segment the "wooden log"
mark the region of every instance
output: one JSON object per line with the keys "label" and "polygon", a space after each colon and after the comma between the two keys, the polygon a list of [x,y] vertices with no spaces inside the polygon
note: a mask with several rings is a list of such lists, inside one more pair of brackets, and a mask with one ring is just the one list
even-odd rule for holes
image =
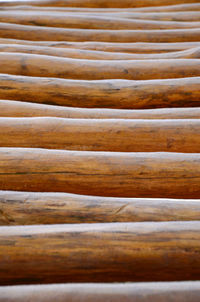
{"label": "wooden log", "polygon": [[149,120],[154,119],[200,119],[200,107],[182,108],[174,108],[152,109],[133,110],[107,109],[102,108],[100,109],[94,109],[82,108],[68,107],[47,105],[7,100],[0,100],[0,117],[40,117],[44,116],[51,117],[73,118],[96,119],[145,119]]}
{"label": "wooden log", "polygon": [[[108,0],[110,1],[102,0],[25,0],[24,2],[23,0],[23,5],[27,5],[26,4],[30,5],[43,6],[71,7],[102,8],[133,8],[161,6],[171,5],[178,4],[190,4],[199,3],[199,0],[135,0],[134,2],[131,0]],[[0,2],[0,6],[21,5],[22,1],[18,0],[14,0],[9,2],[5,0],[1,0]]]}
{"label": "wooden log", "polygon": [[0,191],[0,225],[23,225],[46,224],[78,223],[111,222],[133,222],[156,221],[186,221],[199,220],[200,214],[200,200],[172,199],[124,198],[99,197],[93,196],[78,195],[63,193],[38,193],[26,192],[4,191]]}
{"label": "wooden log", "polygon": [[[171,12],[192,11],[200,11],[200,3],[180,4],[164,6],[150,6],[144,7],[130,8],[98,8],[78,7],[74,7],[44,6],[45,7],[39,6],[33,6],[36,2],[32,3],[33,5],[27,4],[23,5],[21,1],[18,5],[14,5],[13,1],[10,4],[7,0],[3,2],[1,0],[1,11],[4,10],[16,10],[45,11],[50,11],[69,12],[90,13],[103,13],[114,12],[118,13],[123,12],[142,12],[146,13],[151,12]],[[6,6],[9,5],[11,6]]]}
{"label": "wooden log", "polygon": [[9,44],[13,45],[14,44],[19,46],[17,47],[23,46],[21,47],[27,46],[48,47],[54,48],[62,48],[68,49],[72,48],[73,50],[77,49],[82,50],[89,50],[105,52],[112,52],[112,56],[118,52],[122,53],[141,54],[155,54],[172,52],[176,52],[186,50],[190,50],[191,48],[195,48],[200,47],[200,42],[189,42],[167,43],[124,43],[90,42],[69,42],[61,41],[63,42],[49,41],[33,41],[12,39],[8,39],[0,38],[0,45]]}
{"label": "wooden log", "polygon": [[134,283],[102,284],[98,283],[96,284],[92,283],[82,284],[60,284],[36,285],[0,286],[0,302],[35,302],[36,298],[38,302],[53,302],[57,300],[61,302],[71,301],[76,302],[102,302],[106,301],[113,302],[122,302],[120,301],[129,302],[145,302],[153,300],[155,302],[168,302],[172,301],[177,302],[181,301],[194,302],[199,302],[200,296],[200,281],[183,282],[179,281],[180,282],[162,282]]}
{"label": "wooden log", "polygon": [[57,57],[32,54],[18,53],[0,53],[0,64],[2,73],[27,76],[42,77],[49,77],[70,79],[87,80],[121,79],[134,80],[141,80],[162,79],[192,77],[200,77],[200,59],[170,59],[148,60],[85,60],[69,58],[61,58]]}
{"label": "wooden log", "polygon": [[110,119],[67,119],[52,117],[36,117],[34,118],[0,118],[0,147],[42,148],[68,150],[91,151],[133,152],[157,152],[161,151],[172,152],[198,153],[200,142],[200,119],[158,120],[126,120],[120,119],[116,120]]}
{"label": "wooden log", "polygon": [[[200,21],[200,12],[198,11],[190,11],[170,12],[127,12],[121,11],[123,12],[104,12],[104,16],[108,16],[120,18],[135,19],[147,20],[168,21],[180,21],[195,22]],[[78,12],[69,12],[72,14],[78,14],[76,13],[87,15],[95,15],[95,13],[83,12],[84,13]]]}
{"label": "wooden log", "polygon": [[4,22],[18,24],[26,25],[47,26],[61,28],[75,28],[84,29],[125,30],[133,30],[138,29],[142,30],[159,29],[173,29],[196,28],[200,27],[200,22],[184,22],[164,21],[148,20],[130,19],[126,19],[109,15],[110,16],[88,15],[83,15],[67,13],[55,12],[44,12],[36,11],[14,11],[0,11],[0,22]]}
{"label": "wooden log", "polygon": [[12,53],[10,52],[19,53],[37,54],[41,55],[54,56],[60,57],[81,59],[94,60],[149,60],[156,59],[154,60],[163,59],[200,59],[200,46],[195,48],[174,52],[160,53],[156,54],[152,53],[143,54],[139,53],[113,53],[102,51],[88,50],[72,48],[51,47],[47,46],[26,45],[14,44],[0,44],[0,52]]}
{"label": "wooden log", "polygon": [[26,40],[41,41],[65,41],[80,42],[89,41],[112,42],[118,42],[122,43],[127,42],[151,42],[155,43],[159,42],[200,42],[200,28],[184,29],[155,30],[100,30],[80,29],[49,27],[41,26],[38,31],[38,26],[23,25],[7,23],[0,23],[0,38],[6,38]]}
{"label": "wooden log", "polygon": [[[0,275],[0,285],[74,282],[113,282],[136,281],[164,281],[197,280],[200,276],[200,221],[187,222],[183,222],[154,222],[132,223],[78,224],[22,226],[9,226],[0,228],[0,256],[2,260]],[[167,258],[167,266],[165,261],[162,260]]]}
{"label": "wooden log", "polygon": [[0,190],[32,191],[35,192],[64,192],[87,195],[121,197],[126,197],[183,198],[190,198],[200,199],[199,175],[200,171],[200,154],[174,153],[135,153],[105,152],[50,150],[46,149],[0,148]]}
{"label": "wooden log", "polygon": [[43,103],[57,105],[90,108],[107,108],[140,109],[150,108],[173,107],[200,107],[200,92],[199,88],[200,82],[200,77],[177,79],[156,80],[146,81],[115,80],[97,81],[85,81],[69,80],[50,78],[25,77],[12,75],[0,74],[0,98],[23,101]]}

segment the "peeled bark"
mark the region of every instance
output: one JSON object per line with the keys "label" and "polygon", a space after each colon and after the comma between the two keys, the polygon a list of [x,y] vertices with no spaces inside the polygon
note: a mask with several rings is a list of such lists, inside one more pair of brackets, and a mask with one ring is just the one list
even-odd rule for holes
{"label": "peeled bark", "polygon": [[26,40],[39,41],[66,41],[79,42],[90,41],[113,42],[118,42],[122,43],[127,42],[152,42],[156,43],[161,42],[200,42],[200,28],[189,29],[149,30],[111,30],[77,29],[72,29],[52,27],[47,27],[41,26],[39,29],[38,26],[23,25],[6,23],[0,23],[0,38],[6,38]]}
{"label": "peeled bark", "polygon": [[38,302],[54,302],[57,300],[61,302],[71,301],[76,302],[103,302],[107,301],[112,302],[122,302],[120,301],[129,302],[148,302],[153,300],[155,302],[172,302],[170,301],[179,302],[199,302],[200,296],[200,284],[199,280],[194,282],[151,282],[147,283],[105,284],[61,284],[18,286],[5,286],[0,287],[0,302],[10,301],[11,302],[35,302],[36,298]]}
{"label": "peeled bark", "polygon": [[50,117],[74,118],[95,119],[145,119],[149,120],[154,119],[200,119],[200,107],[188,108],[173,108],[153,109],[131,110],[109,109],[95,109],[81,108],[58,106],[46,105],[34,103],[30,103],[7,100],[0,100],[0,117],[41,117],[45,116]]}
{"label": "peeled bark", "polygon": [[0,191],[0,225],[24,225],[47,224],[77,223],[112,222],[133,222],[156,221],[184,221],[199,220],[200,212],[200,200],[170,199],[118,198],[78,195],[63,193],[36,193],[26,192],[4,191]]}
{"label": "peeled bark", "polygon": [[64,28],[94,29],[115,30],[133,30],[137,29],[141,30],[162,29],[179,29],[196,28],[200,27],[200,22],[184,22],[162,21],[130,19],[125,19],[118,17],[113,16],[85,15],[74,15],[70,13],[52,12],[45,12],[33,11],[16,11],[0,11],[0,22],[4,22],[25,25],[47,26],[51,27]]}
{"label": "peeled bark", "polygon": [[200,47],[193,48],[182,51],[164,53],[152,54],[146,53],[148,54],[128,53],[113,53],[101,51],[78,49],[54,47],[42,46],[31,45],[5,44],[0,44],[0,53],[4,52],[13,53],[11,52],[18,53],[22,53],[43,55],[70,58],[80,59],[95,60],[148,60],[156,59],[154,60],[163,59],[200,59]]}
{"label": "peeled bark", "polygon": [[[2,260],[2,268],[0,271],[0,285],[49,283],[74,282],[111,282],[138,281],[161,281],[198,280],[200,276],[199,268],[200,262],[200,222],[144,222],[142,223],[121,223],[87,224],[69,225],[71,224],[57,225],[15,226],[0,227],[0,256]],[[165,261],[162,260],[167,258],[167,266]]]}
{"label": "peeled bark", "polygon": [[40,77],[49,77],[70,79],[87,80],[121,79],[136,80],[167,79],[173,78],[196,77],[200,77],[200,60],[196,59],[170,59],[148,60],[116,60],[112,61],[104,60],[86,60],[48,56],[31,54],[17,53],[0,53],[0,60],[1,72],[4,73],[18,75]]}
{"label": "peeled bark", "polygon": [[200,77],[188,78],[181,79],[141,81],[118,80],[94,81],[85,81],[69,80],[50,78],[25,77],[12,75],[0,74],[0,98],[23,101],[66,106],[90,108],[110,108],[137,109],[169,107],[200,107],[200,92],[199,88],[200,82]]}
{"label": "peeled bark", "polygon": [[102,152],[70,151],[41,149],[5,148],[0,148],[0,190],[30,191],[37,192],[64,192],[87,195],[102,196],[125,197],[182,198],[200,198],[200,188],[199,184],[200,166],[200,154],[172,153],[136,153]]}
{"label": "peeled bark", "polygon": [[198,153],[200,142],[200,120],[193,119],[177,120],[121,120],[79,119],[67,119],[51,117],[39,117],[37,118],[0,118],[0,147],[44,148],[51,149],[90,151],[144,152],[158,152],[160,151],[173,152]]}

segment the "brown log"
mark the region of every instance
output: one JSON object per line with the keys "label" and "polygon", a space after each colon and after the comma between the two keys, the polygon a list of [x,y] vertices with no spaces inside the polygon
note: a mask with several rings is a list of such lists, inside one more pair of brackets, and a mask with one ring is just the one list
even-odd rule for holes
{"label": "brown log", "polygon": [[199,302],[200,298],[200,281],[183,282],[179,281],[180,282],[158,282],[138,283],[98,284],[88,284],[56,284],[44,285],[0,286],[0,302],[36,302],[52,302],[56,301],[63,302],[69,301],[78,302],[103,302],[107,301],[112,302],[146,302],[151,301],[158,302],[162,301],[163,302]]}
{"label": "brown log", "polygon": [[142,152],[157,152],[161,151],[172,152],[198,153],[200,144],[200,119],[158,120],[126,120],[120,119],[116,120],[108,119],[104,120],[98,119],[67,119],[52,117],[36,117],[34,118],[0,118],[0,147],[44,148],[51,149],[90,151]]}
{"label": "brown log", "polygon": [[200,166],[200,154],[174,153],[136,153],[72,151],[40,149],[6,148],[0,148],[0,190],[32,191],[35,192],[64,192],[87,195],[102,196],[125,197],[184,198],[200,198],[200,188],[199,184]]}
{"label": "brown log", "polygon": [[74,15],[82,15],[104,17],[124,18],[133,19],[149,20],[166,21],[185,21],[189,22],[200,21],[200,14],[198,9],[200,6],[193,4],[195,5],[193,10],[189,11],[187,7],[183,11],[155,12],[140,12],[134,9],[98,9],[100,10],[94,9],[72,8],[50,7],[41,7],[21,6],[1,7],[1,12],[3,13],[13,11],[26,13],[28,11],[33,12],[37,12],[37,11],[45,13],[54,13],[56,12],[62,14],[69,14],[70,16]]}
{"label": "brown log", "polygon": [[151,54],[151,53],[155,54],[172,52],[176,52],[190,49],[200,47],[200,42],[189,42],[167,43],[124,43],[90,42],[68,42],[62,41],[64,42],[48,41],[32,41],[12,39],[8,39],[0,38],[0,45],[5,44],[14,44],[19,46],[17,47],[23,46],[21,47],[28,46],[36,46],[51,47],[52,51],[54,47],[57,48],[63,48],[67,49],[72,48],[73,50],[77,49],[82,50],[92,50],[104,52],[112,52],[112,56],[119,52],[123,53],[140,54]]}
{"label": "brown log", "polygon": [[90,41],[113,42],[118,42],[122,43],[127,42],[155,42],[153,43],[162,42],[195,42],[200,41],[200,28],[184,29],[155,30],[108,30],[80,29],[49,27],[41,26],[38,30],[38,26],[23,25],[6,23],[0,23],[0,38],[6,38],[26,40],[41,41],[66,41],[79,42]]}
{"label": "brown log", "polygon": [[200,59],[200,46],[198,47],[180,51],[154,54],[148,53],[140,54],[142,53],[113,53],[102,51],[88,50],[72,48],[66,48],[43,46],[30,45],[10,44],[0,44],[0,52],[7,52],[35,54],[53,56],[69,58],[96,60],[149,60],[156,59],[154,60],[161,59]]}
{"label": "brown log", "polygon": [[[0,228],[0,257],[2,261],[0,273],[0,285],[21,284],[25,284],[73,282],[106,282],[143,281],[168,281],[191,280],[198,280],[200,276],[200,221],[187,222],[154,222],[132,223],[78,224],[22,226],[9,226]],[[165,261],[162,260],[167,258],[167,266]]]}
{"label": "brown log", "polygon": [[[27,0],[23,2],[23,5],[29,4],[28,5],[44,6],[71,7],[105,8],[133,8],[161,6],[171,5],[178,4],[190,4],[199,3],[199,0],[134,0],[136,1],[128,0],[108,0],[110,1],[102,0]],[[0,2],[0,6],[21,5],[22,3],[20,0],[14,0],[9,2],[5,0],[1,0]]]}
{"label": "brown log", "polygon": [[[1,12],[3,10],[25,10],[36,11],[49,11],[70,12],[91,13],[101,13],[114,12],[118,13],[125,12],[150,12],[168,12],[195,11],[200,11],[200,4],[198,3],[193,3],[195,2],[188,4],[180,4],[164,6],[149,6],[145,7],[129,8],[99,8],[77,7],[70,7],[48,6],[32,6],[37,2],[35,1],[31,3],[33,5],[28,4],[22,5],[22,1],[18,2],[15,6],[13,2],[9,3],[8,1],[4,1],[3,3],[2,0],[0,4],[1,8]],[[6,6],[9,5],[11,6]]]}
{"label": "brown log", "polygon": [[140,81],[118,80],[94,81],[84,81],[70,80],[51,78],[46,78],[28,77],[0,74],[0,98],[23,101],[66,106],[90,108],[107,108],[140,109],[150,108],[173,107],[200,107],[200,92],[199,88],[200,82],[200,77],[177,79]]}
{"label": "brown log", "polygon": [[82,108],[68,107],[47,105],[7,100],[0,100],[0,117],[41,117],[45,116],[50,117],[74,118],[95,119],[145,119],[149,120],[154,119],[200,119],[200,107],[188,108],[173,108],[153,109],[131,110],[109,109],[94,109]]}
{"label": "brown log", "polygon": [[87,29],[122,30],[120,29],[129,30],[140,29],[144,30],[155,29],[177,29],[192,28],[196,28],[200,27],[200,22],[184,22],[162,21],[149,20],[129,19],[125,19],[109,15],[110,16],[88,15],[83,15],[67,13],[55,12],[47,12],[33,11],[29,12],[29,11],[14,11],[0,11],[0,22],[4,22],[18,24],[26,25],[47,26],[61,28],[74,28]]}
{"label": "brown log", "polygon": [[170,59],[148,60],[88,60],[68,58],[59,58],[59,57],[19,53],[0,53],[0,64],[2,73],[27,76],[46,77],[63,78],[67,79],[90,80],[119,79],[138,80],[165,79],[173,78],[196,77],[200,76],[200,59]]}
{"label": "brown log", "polygon": [[200,214],[200,200],[172,199],[117,198],[79,195],[60,193],[36,193],[26,192],[4,191],[0,191],[0,225],[23,225],[46,224],[78,223],[111,222],[132,222],[155,221],[186,221],[199,220]]}

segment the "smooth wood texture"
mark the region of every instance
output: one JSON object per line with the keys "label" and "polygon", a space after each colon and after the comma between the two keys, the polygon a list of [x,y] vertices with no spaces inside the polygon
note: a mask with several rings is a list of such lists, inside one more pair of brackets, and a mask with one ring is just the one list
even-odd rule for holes
{"label": "smooth wood texture", "polygon": [[200,107],[200,77],[178,79],[174,79],[141,81],[119,80],[93,81],[83,81],[49,78],[30,77],[0,74],[0,98],[23,101],[33,102],[56,105],[90,108],[98,108],[139,109],[167,107]]}
{"label": "smooth wood texture", "polygon": [[78,195],[63,193],[37,193],[27,192],[5,191],[0,191],[0,225],[17,225],[52,224],[72,223],[117,222],[132,222],[155,221],[186,221],[199,220],[200,216],[200,200],[170,199],[118,198]]}
{"label": "smooth wood texture", "polygon": [[[199,3],[199,0],[134,0],[136,1],[128,0],[108,0],[110,1],[102,0],[27,0],[23,1],[23,5],[24,4],[40,6],[48,6],[75,7],[86,7],[91,8],[89,7],[100,8],[129,8],[155,6],[161,6],[179,4],[188,4]],[[11,5],[18,5],[22,4],[22,1],[18,0],[14,0],[9,2],[5,0],[1,0],[0,2],[0,6]]]}
{"label": "smooth wood texture", "polygon": [[31,45],[9,44],[0,44],[0,53],[4,52],[12,53],[10,52],[18,53],[37,54],[41,55],[54,56],[68,58],[82,59],[91,60],[143,60],[174,59],[200,59],[200,47],[193,48],[181,51],[154,54],[148,53],[140,54],[142,53],[123,53],[117,52],[117,53],[101,51],[90,50],[78,49],[74,48],[41,46]]}
{"label": "smooth wood texture", "polygon": [[18,286],[0,286],[0,302],[35,302],[35,298],[39,302],[52,302],[56,301],[63,302],[69,301],[78,302],[103,302],[107,301],[112,302],[148,302],[152,300],[155,302],[168,302],[172,301],[177,302],[199,302],[200,296],[200,281],[183,282],[179,281],[180,282],[157,282],[139,283],[97,284],[92,283],[88,284],[61,284]]}
{"label": "smooth wood texture", "polygon": [[[125,11],[119,12],[104,12],[104,16],[108,16],[120,18],[137,19],[146,20],[169,21],[176,21],[199,22],[200,20],[200,12],[198,11],[189,11],[185,10],[187,11],[171,12],[143,12],[128,12],[130,11],[123,12]],[[86,15],[93,15],[96,13],[83,12],[85,13],[78,12],[77,13]],[[75,13],[77,12],[69,12],[72,14],[77,14]]]}
{"label": "smooth wood texture", "polygon": [[[78,224],[22,226],[9,226],[0,228],[0,256],[2,260],[0,275],[0,285],[19,284],[77,282],[107,282],[142,281],[164,281],[195,280],[199,279],[200,275],[199,267],[200,263],[200,222],[187,222],[153,222],[131,223]],[[162,260],[167,258],[167,266],[165,261]]]}
{"label": "smooth wood texture", "polygon": [[[118,52],[122,53],[141,54],[152,54],[156,55],[160,53],[176,52],[186,50],[190,50],[191,48],[195,48],[200,47],[200,42],[188,42],[166,43],[129,43],[95,42],[69,42],[61,41],[63,42],[51,41],[33,41],[12,39],[0,38],[0,45],[5,44],[15,44],[14,46],[19,45],[16,47],[32,46],[36,46],[51,47],[52,51],[53,53],[54,49],[53,48],[63,48],[67,49],[72,48],[74,52],[75,49],[84,50],[91,50],[100,51],[104,53],[107,52],[112,52],[111,56],[117,55]],[[0,46],[3,47],[5,46]],[[111,54],[106,54],[109,55]]]}
{"label": "smooth wood texture", "polygon": [[[78,12],[95,13],[99,13],[116,12],[120,13],[123,12],[127,12],[127,8],[99,8],[77,7],[70,7],[48,6],[35,6],[28,4],[24,4],[21,2],[15,5],[14,2],[9,3],[8,1],[4,1],[3,3],[1,0],[1,11],[4,10],[28,10],[33,11],[37,10],[42,11],[50,11],[71,12]],[[128,12],[171,12],[192,11],[200,11],[200,4],[198,3],[191,3],[189,4],[179,4],[163,6],[152,6],[142,7],[132,8],[128,8]],[[36,3],[36,1],[33,2]],[[6,5],[11,5],[9,6]]]}
{"label": "smooth wood texture", "polygon": [[148,60],[116,60],[112,61],[104,60],[86,60],[48,56],[31,54],[17,53],[0,53],[0,57],[1,73],[28,76],[45,77],[64,78],[68,79],[89,80],[119,79],[138,80],[162,79],[192,77],[200,77],[200,60],[196,59],[170,59]]}
{"label": "smooth wood texture", "polygon": [[68,119],[52,117],[36,117],[34,118],[0,118],[0,147],[44,148],[51,149],[90,151],[144,152],[157,152],[161,151],[172,152],[198,153],[200,144],[200,119],[158,120],[126,120],[120,119],[116,120],[110,119]]}
{"label": "smooth wood texture", "polygon": [[0,117],[41,117],[45,116],[50,117],[73,118],[96,119],[145,119],[149,120],[154,119],[200,119],[200,107],[182,108],[173,108],[151,109],[134,110],[106,109],[103,108],[99,109],[80,108],[59,106],[47,105],[41,104],[7,100],[0,100]]}
{"label": "smooth wood texture", "polygon": [[190,198],[200,199],[199,175],[200,171],[200,154],[196,153],[189,154],[183,153],[134,153],[70,151],[41,149],[5,148],[0,148],[0,190],[32,191],[39,192],[66,192],[87,195],[121,197],[141,197],[168,198]]}
{"label": "smooth wood texture", "polygon": [[41,26],[39,29],[38,26],[23,25],[8,23],[4,23],[0,22],[0,38],[6,38],[26,40],[41,41],[59,41],[80,42],[89,41],[112,42],[118,42],[122,43],[127,42],[151,42],[156,43],[165,42],[169,43],[174,42],[200,42],[200,28],[185,29],[153,30],[113,30],[83,29],[48,27]]}
{"label": "smooth wood texture", "polygon": [[200,27],[200,22],[185,22],[163,21],[131,19],[124,19],[119,17],[102,15],[104,16],[94,15],[96,16],[88,15],[75,15],[68,13],[69,14],[58,12],[45,12],[35,11],[18,11],[12,10],[14,11],[0,11],[0,22],[12,23],[17,24],[28,25],[45,26],[61,28],[68,28],[91,29],[118,30],[133,30],[138,29],[142,30],[161,29],[177,29],[192,28],[196,28]]}

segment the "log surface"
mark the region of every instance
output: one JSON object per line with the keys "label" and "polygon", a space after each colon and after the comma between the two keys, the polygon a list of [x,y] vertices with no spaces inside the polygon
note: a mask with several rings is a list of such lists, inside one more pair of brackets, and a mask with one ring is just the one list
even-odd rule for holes
{"label": "log surface", "polygon": [[126,197],[183,198],[190,198],[200,199],[200,193],[199,180],[200,174],[200,154],[190,153],[167,153],[163,152],[159,153],[142,153],[138,152],[134,153],[106,152],[67,151],[59,150],[15,148],[0,148],[0,190],[32,191],[41,192],[66,192],[71,193],[101,196]]}

